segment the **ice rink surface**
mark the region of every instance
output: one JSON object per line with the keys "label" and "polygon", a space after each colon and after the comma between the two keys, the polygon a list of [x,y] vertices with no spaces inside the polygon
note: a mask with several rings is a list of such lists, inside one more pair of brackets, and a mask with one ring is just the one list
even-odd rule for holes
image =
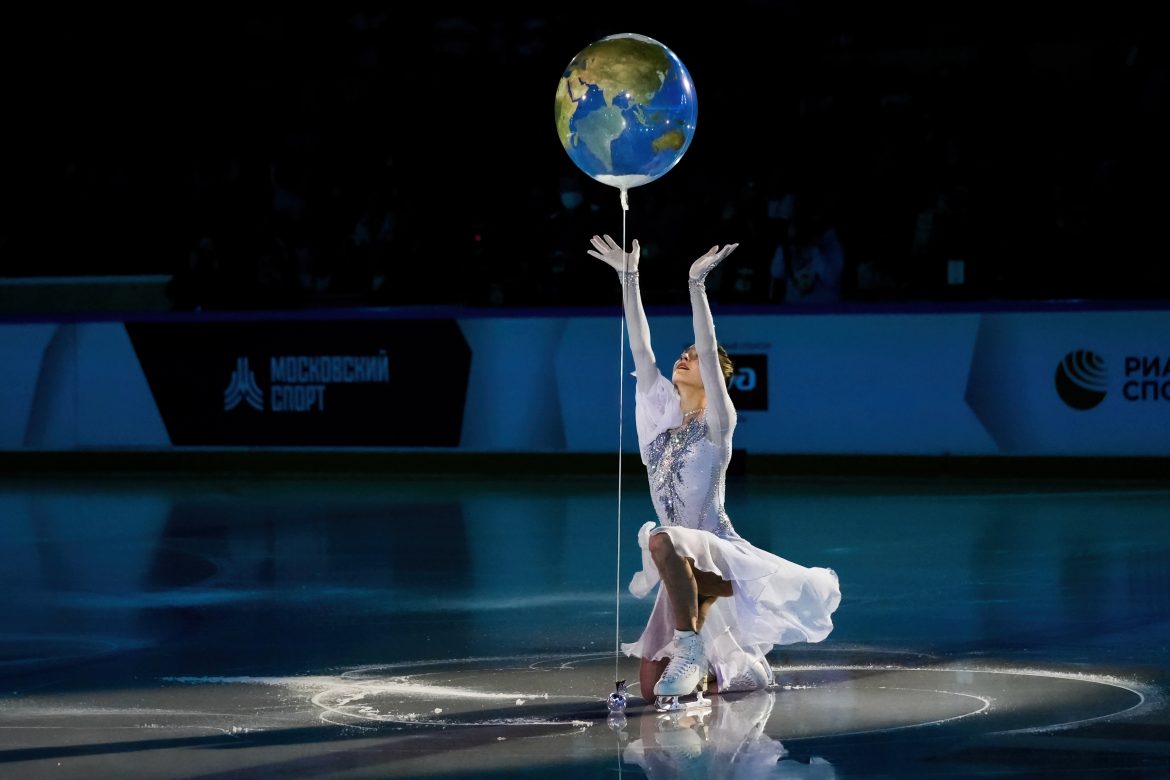
{"label": "ice rink surface", "polygon": [[[774,690],[711,697],[711,708],[663,715],[643,705],[635,661],[615,658],[616,482],[613,478],[326,477],[269,474],[261,477],[145,476],[6,478],[0,486],[0,777],[29,777],[652,777],[1162,777],[1170,775],[1170,526],[1170,488],[1157,484],[971,479],[732,479],[727,508],[741,536],[785,558],[838,571],[843,597],[833,634],[822,644],[778,647],[769,655],[779,684]],[[633,640],[651,608],[623,591],[638,563],[635,530],[653,514],[643,483],[628,479],[622,506],[620,635]],[[626,712],[611,717],[604,700],[623,677],[633,686]]]}

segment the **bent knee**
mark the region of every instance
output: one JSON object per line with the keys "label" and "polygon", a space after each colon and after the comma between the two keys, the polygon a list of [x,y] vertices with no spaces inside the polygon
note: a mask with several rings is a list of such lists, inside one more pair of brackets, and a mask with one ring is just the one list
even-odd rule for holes
{"label": "bent knee", "polygon": [[656,560],[660,560],[675,555],[675,549],[669,535],[665,533],[658,533],[650,536],[648,543],[648,548],[652,557]]}

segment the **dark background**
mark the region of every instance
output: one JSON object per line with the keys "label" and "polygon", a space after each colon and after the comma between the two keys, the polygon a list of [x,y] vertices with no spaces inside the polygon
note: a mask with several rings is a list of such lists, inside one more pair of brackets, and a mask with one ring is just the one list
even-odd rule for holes
{"label": "dark background", "polygon": [[[772,257],[833,232],[844,255],[840,301],[1155,299],[1170,293],[1165,250],[1167,99],[1170,79],[1165,27],[1135,5],[976,4],[843,4],[796,1],[710,4],[686,13],[667,5],[563,7],[494,11],[478,6],[311,6],[304,9],[57,9],[4,15],[4,126],[0,220],[0,277],[177,274],[168,292],[176,309],[421,304],[584,306],[616,301],[613,274],[585,254],[589,234],[623,230],[617,193],[580,173],[561,147],[552,122],[555,83],[574,54],[604,35],[635,31],[660,40],[681,57],[696,85],[700,113],[695,140],[680,164],[663,178],[631,192],[626,234],[644,243],[643,290],[650,302],[682,302],[688,263],[714,243],[741,242],[710,294],[723,303],[791,304],[772,275]],[[585,202],[571,213],[560,206],[561,190],[579,188]],[[946,284],[946,263],[963,260],[964,284]]]}

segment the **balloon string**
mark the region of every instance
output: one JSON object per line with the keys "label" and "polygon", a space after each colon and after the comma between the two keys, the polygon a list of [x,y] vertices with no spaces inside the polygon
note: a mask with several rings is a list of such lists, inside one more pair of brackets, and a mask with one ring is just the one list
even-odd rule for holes
{"label": "balloon string", "polygon": [[626,214],[628,210],[627,190],[621,189],[620,194],[622,209],[622,237],[621,244],[623,252],[623,294],[621,324],[619,339],[619,405],[617,491],[616,548],[615,583],[615,681],[619,679],[620,669],[620,609],[621,587],[621,510],[622,488],[622,460],[624,417],[624,365],[626,314],[628,298],[631,286],[628,279],[628,254],[626,250]]}

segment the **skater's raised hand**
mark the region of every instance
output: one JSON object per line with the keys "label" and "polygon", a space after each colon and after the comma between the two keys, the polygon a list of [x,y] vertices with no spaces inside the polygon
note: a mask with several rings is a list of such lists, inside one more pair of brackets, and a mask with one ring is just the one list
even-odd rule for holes
{"label": "skater's raised hand", "polygon": [[738,247],[738,243],[725,245],[721,249],[718,245],[714,246],[692,264],[689,274],[690,281],[699,284],[704,283],[707,274]]}
{"label": "skater's raised hand", "polygon": [[637,272],[640,254],[640,248],[637,238],[633,240],[630,252],[626,255],[618,244],[608,234],[602,237],[594,235],[591,241],[594,249],[588,250],[588,254],[603,261],[620,274]]}

